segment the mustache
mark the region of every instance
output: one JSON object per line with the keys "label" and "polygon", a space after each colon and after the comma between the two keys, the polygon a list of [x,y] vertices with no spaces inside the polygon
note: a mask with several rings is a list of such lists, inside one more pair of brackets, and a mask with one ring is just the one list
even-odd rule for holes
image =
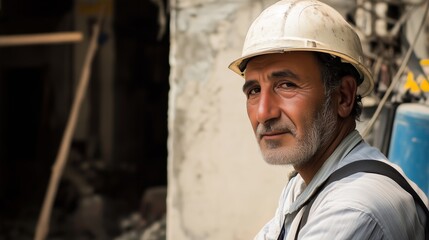
{"label": "mustache", "polygon": [[274,119],[276,120],[270,120],[264,123],[260,123],[257,127],[256,132],[256,136],[259,141],[264,135],[269,135],[275,133],[290,133],[293,135],[297,134],[296,133],[296,128],[295,126],[289,119],[281,121],[278,119]]}

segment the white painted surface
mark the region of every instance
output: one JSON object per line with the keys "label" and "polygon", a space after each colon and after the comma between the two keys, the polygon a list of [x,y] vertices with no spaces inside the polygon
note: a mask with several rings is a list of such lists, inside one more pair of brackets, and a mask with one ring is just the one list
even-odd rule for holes
{"label": "white painted surface", "polygon": [[171,240],[196,239],[251,239],[268,220],[273,216],[282,187],[286,184],[289,167],[269,166],[262,159],[246,114],[244,95],[241,91],[243,80],[227,68],[228,64],[240,55],[243,42],[248,26],[260,11],[274,1],[240,1],[232,2],[213,1],[179,1],[172,4],[171,45],[171,64],[169,118],[169,142],[167,239]]}

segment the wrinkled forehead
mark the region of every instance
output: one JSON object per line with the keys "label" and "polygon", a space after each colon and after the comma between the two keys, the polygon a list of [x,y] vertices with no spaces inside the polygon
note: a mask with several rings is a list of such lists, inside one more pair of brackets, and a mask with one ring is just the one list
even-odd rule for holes
{"label": "wrinkled forehead", "polygon": [[244,73],[244,77],[247,78],[254,74],[259,74],[263,71],[267,73],[272,71],[289,70],[289,71],[304,74],[307,72],[316,73],[320,74],[320,68],[319,63],[317,59],[313,53],[309,52],[288,52],[286,53],[279,53],[262,55],[251,58],[247,61],[246,67]]}

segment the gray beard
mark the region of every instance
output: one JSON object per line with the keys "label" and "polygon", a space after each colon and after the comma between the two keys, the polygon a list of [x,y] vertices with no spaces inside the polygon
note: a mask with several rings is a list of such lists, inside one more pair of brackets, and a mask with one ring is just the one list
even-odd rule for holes
{"label": "gray beard", "polygon": [[[277,165],[286,165],[301,166],[308,163],[319,149],[326,144],[333,134],[337,121],[337,117],[330,107],[330,99],[326,99],[328,100],[322,105],[322,109],[316,114],[316,118],[310,125],[310,129],[305,129],[304,136],[297,139],[297,145],[299,146],[293,148],[281,146],[279,141],[265,141],[267,149],[261,151],[266,162]],[[260,130],[258,125],[257,136],[259,135],[258,133],[263,131],[263,130],[280,128],[289,130],[292,135],[296,138],[296,128],[290,120],[288,120],[280,126],[278,122],[274,122],[264,125]]]}

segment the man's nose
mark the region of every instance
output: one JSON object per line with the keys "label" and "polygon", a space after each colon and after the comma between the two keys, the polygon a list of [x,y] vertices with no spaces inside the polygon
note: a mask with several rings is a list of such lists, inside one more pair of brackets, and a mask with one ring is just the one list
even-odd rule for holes
{"label": "man's nose", "polygon": [[259,123],[265,123],[270,120],[274,119],[279,118],[281,113],[278,100],[275,95],[271,92],[267,91],[265,92],[261,92],[260,99],[258,107],[258,114],[257,119]]}

